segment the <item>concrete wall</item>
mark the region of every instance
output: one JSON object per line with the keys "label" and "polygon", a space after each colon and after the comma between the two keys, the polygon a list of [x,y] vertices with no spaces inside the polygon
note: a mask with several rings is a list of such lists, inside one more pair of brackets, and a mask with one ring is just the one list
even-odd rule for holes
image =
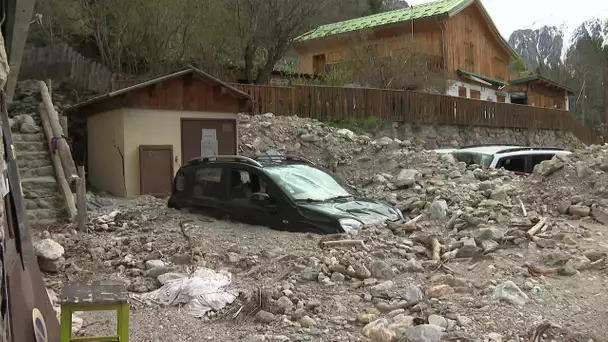
{"label": "concrete wall", "polygon": [[[124,109],[124,154],[125,158],[126,194],[127,197],[140,195],[139,145],[173,145],[174,163],[173,168],[176,173],[182,163],[181,158],[182,154],[181,147],[181,118],[204,119],[237,119],[237,114],[205,112],[196,112],[161,110],[137,109]],[[89,168],[93,164],[89,161]]]}
{"label": "concrete wall", "polygon": [[88,139],[87,138],[88,164],[88,180],[93,187],[106,191],[116,196],[125,196],[125,184],[123,174],[123,162],[120,153],[124,155],[125,147],[124,120],[124,110],[120,109],[114,111],[92,116],[87,119]]}
{"label": "concrete wall", "polygon": [[[460,81],[451,81],[451,84],[446,93],[446,95],[453,96],[458,96],[458,87],[462,86],[467,89],[467,97],[470,98],[471,94],[471,90],[478,90],[481,94],[481,100],[491,101],[496,102],[497,100],[496,90],[488,87],[484,87],[477,84],[464,82]],[[501,92],[505,97],[505,103],[511,103],[510,94],[505,92]]]}

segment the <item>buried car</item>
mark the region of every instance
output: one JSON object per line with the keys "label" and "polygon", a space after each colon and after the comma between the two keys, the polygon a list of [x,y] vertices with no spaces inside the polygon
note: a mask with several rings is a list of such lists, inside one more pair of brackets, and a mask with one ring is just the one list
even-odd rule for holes
{"label": "buried car", "polygon": [[255,225],[264,225],[277,230],[308,232],[323,234],[350,232],[361,228],[364,224],[390,221],[395,222],[403,219],[402,213],[397,209],[387,204],[375,200],[360,197],[357,191],[339,178],[303,158],[292,156],[274,155],[251,158],[242,156],[218,156],[194,159],[181,167],[175,176],[172,194],[167,205],[173,208],[185,208],[206,212],[219,217],[231,219]]}

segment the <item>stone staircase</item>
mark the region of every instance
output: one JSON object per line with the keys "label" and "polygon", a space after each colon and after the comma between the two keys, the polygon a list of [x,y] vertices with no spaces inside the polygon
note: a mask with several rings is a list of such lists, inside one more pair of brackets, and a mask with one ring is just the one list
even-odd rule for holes
{"label": "stone staircase", "polygon": [[55,173],[46,139],[43,132],[31,133],[25,133],[21,130],[13,130],[13,140],[16,152],[18,165],[22,186],[29,226],[32,228],[42,228],[59,226],[66,221],[67,215],[63,199],[59,190],[59,186],[55,178]]}

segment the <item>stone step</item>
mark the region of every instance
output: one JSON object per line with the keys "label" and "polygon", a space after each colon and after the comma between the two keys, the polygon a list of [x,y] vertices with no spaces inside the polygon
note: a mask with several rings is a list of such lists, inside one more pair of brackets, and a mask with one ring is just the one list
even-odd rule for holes
{"label": "stone step", "polygon": [[39,228],[45,228],[51,226],[61,226],[67,222],[67,215],[65,210],[61,209],[28,209],[26,211],[29,227],[34,229]]}
{"label": "stone step", "polygon": [[32,167],[30,164],[28,168],[28,166],[20,167],[19,169],[20,177],[25,178],[43,176],[53,176],[55,175],[55,171],[53,166],[51,165],[44,165],[36,167]]}
{"label": "stone step", "polygon": [[[23,188],[24,196],[26,196],[26,192],[28,192],[30,198],[38,198],[50,196],[58,192],[57,182],[54,177],[50,176],[41,176],[37,177],[25,177],[21,178],[22,188]],[[35,193],[35,197],[31,195]]]}
{"label": "stone step", "polygon": [[20,151],[35,152],[47,152],[48,150],[48,145],[46,142],[34,141],[14,141],[14,147],[18,153]]}
{"label": "stone step", "polygon": [[[50,197],[28,198],[24,199],[25,206],[27,210],[44,209],[64,209],[64,202],[62,197],[56,196],[52,196],[54,197],[48,196]],[[24,196],[25,198],[25,193]]]}
{"label": "stone step", "polygon": [[30,133],[32,134],[24,133],[14,133],[12,134],[13,140],[13,142],[46,142],[46,138],[44,133]]}
{"label": "stone step", "polygon": [[33,157],[31,159],[23,158],[22,156],[18,155],[16,162],[20,172],[26,169],[39,168],[39,167],[52,166],[52,162],[48,154],[44,153],[32,153],[28,155]]}
{"label": "stone step", "polygon": [[30,151],[16,150],[17,161],[18,160],[33,160],[46,159],[50,162],[50,153],[48,150],[42,151]]}

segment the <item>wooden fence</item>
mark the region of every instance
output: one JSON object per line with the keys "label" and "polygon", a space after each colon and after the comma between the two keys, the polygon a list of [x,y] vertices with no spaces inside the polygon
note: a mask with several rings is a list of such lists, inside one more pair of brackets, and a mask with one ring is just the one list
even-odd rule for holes
{"label": "wooden fence", "polygon": [[231,84],[235,87],[251,95],[253,99],[253,113],[271,112],[277,115],[294,115],[322,120],[364,119],[371,116],[381,118],[388,121],[428,124],[466,125],[506,128],[535,129],[570,131],[585,143],[601,143],[600,137],[584,127],[567,111],[512,104],[486,101],[441,95],[394,90],[363,88],[349,88],[322,86],[299,85],[291,87],[279,87],[255,85]]}
{"label": "wooden fence", "polygon": [[86,58],[64,42],[58,42],[42,47],[37,47],[27,46],[22,61],[22,65],[20,70],[19,79],[49,79],[70,81],[80,88],[95,91],[100,93],[104,93],[111,90],[113,74],[110,70],[98,62]]}

